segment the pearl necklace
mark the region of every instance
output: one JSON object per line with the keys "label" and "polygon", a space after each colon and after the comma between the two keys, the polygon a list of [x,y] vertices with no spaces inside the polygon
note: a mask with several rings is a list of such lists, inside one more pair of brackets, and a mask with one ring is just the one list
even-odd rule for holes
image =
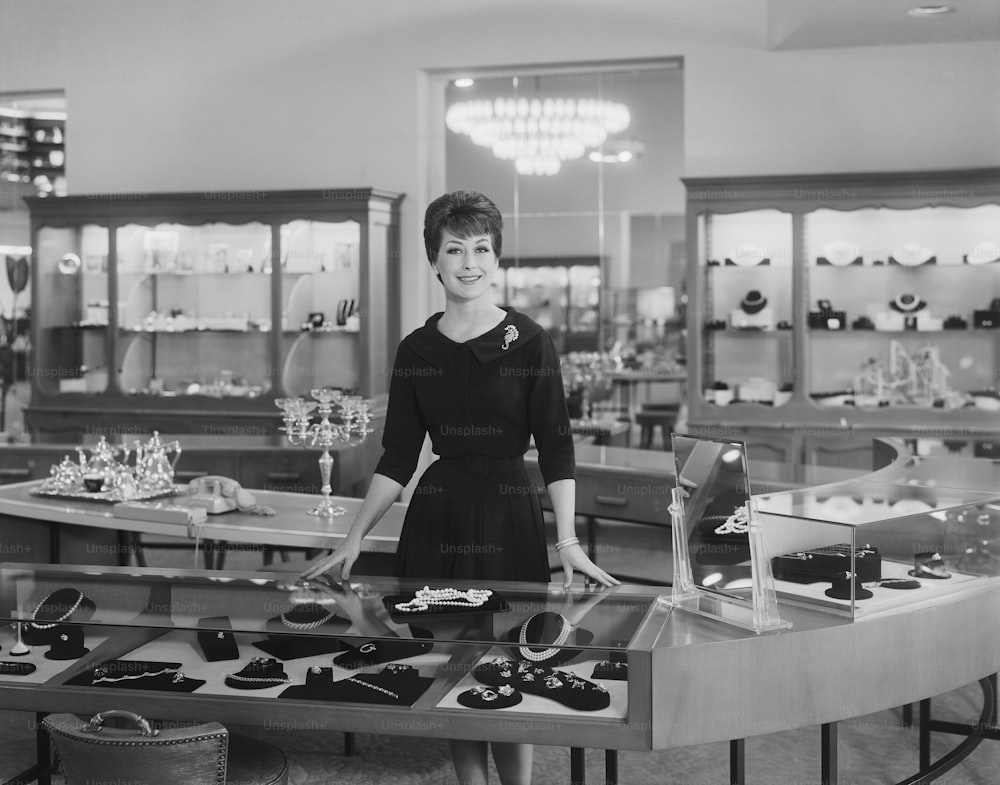
{"label": "pearl necklace", "polygon": [[[518,650],[519,654],[526,660],[534,662],[544,661],[554,656],[559,652],[559,648],[549,648],[539,652],[535,652],[528,648],[527,631],[529,624],[534,617],[530,617],[520,626],[519,641],[521,645]],[[572,624],[561,614],[557,614],[561,625],[559,633],[550,645],[554,647],[558,647],[565,643],[572,628]]]}
{"label": "pearl necklace", "polygon": [[479,607],[486,603],[492,594],[492,590],[472,588],[464,591],[453,588],[430,589],[428,585],[421,589],[417,590],[413,599],[406,602],[396,603],[394,607],[396,611],[413,612],[426,611],[432,606]]}
{"label": "pearl necklace", "polygon": [[365,681],[352,677],[351,677],[345,680],[355,684],[360,684],[373,690],[378,691],[398,700],[399,698],[398,694],[387,689]]}
{"label": "pearl necklace", "polygon": [[[40,623],[32,621],[30,626],[40,630],[53,628],[59,623],[63,622],[70,618],[80,606],[84,599],[84,593],[78,590],[78,598],[65,614],[49,623]],[[32,619],[41,610],[56,592],[52,592],[40,601],[32,613]]]}

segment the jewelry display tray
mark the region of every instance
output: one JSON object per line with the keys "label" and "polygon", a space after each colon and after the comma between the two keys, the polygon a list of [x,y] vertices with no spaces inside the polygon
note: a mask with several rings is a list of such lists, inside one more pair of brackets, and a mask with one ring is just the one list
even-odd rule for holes
{"label": "jewelry display tray", "polygon": [[126,501],[147,501],[179,495],[186,491],[186,486],[173,486],[172,488],[153,491],[136,491],[130,498],[126,499],[119,493],[112,491],[89,492],[83,489],[77,490],[46,490],[39,487],[30,490],[31,495],[49,498],[81,500],[86,501],[91,501],[108,504],[115,504]]}

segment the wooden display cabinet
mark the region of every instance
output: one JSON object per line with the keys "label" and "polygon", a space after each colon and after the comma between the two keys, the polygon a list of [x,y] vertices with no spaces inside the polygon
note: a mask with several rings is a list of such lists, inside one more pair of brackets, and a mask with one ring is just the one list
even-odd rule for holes
{"label": "wooden display cabinet", "polygon": [[399,194],[372,188],[338,190],[221,192],[76,196],[58,199],[28,199],[34,257],[32,280],[34,366],[31,370],[32,398],[24,416],[34,439],[72,441],[127,429],[201,435],[251,443],[275,442],[280,421],[274,400],[285,395],[306,395],[316,387],[333,386],[371,397],[387,392],[391,354],[399,338],[398,308]]}
{"label": "wooden display cabinet", "polygon": [[1000,168],[976,170],[684,179],[688,194],[688,396],[690,431],[695,434],[728,436],[771,443],[771,458],[799,464],[819,456],[833,465],[854,462],[865,467],[872,435],[973,441],[1000,433],[1000,316],[989,318],[1000,306]]}

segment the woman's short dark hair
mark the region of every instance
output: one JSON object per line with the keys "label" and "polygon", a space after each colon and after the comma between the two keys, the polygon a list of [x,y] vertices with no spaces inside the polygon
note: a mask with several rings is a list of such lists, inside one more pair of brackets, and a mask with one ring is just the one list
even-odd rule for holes
{"label": "woman's short dark hair", "polygon": [[435,263],[441,244],[444,231],[463,239],[480,235],[486,235],[490,237],[494,253],[498,259],[501,255],[503,219],[500,211],[492,200],[482,193],[469,191],[457,191],[443,195],[432,201],[425,212],[424,227],[424,236],[425,248],[429,262]]}

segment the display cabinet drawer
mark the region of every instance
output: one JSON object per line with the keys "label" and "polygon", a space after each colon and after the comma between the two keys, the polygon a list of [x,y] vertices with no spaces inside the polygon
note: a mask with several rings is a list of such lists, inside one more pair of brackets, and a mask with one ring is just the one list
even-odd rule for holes
{"label": "display cabinet drawer", "polygon": [[[244,487],[265,490],[302,493],[320,493],[321,481],[318,463],[319,451],[255,451],[240,457],[240,478]],[[339,494],[338,472],[335,465],[331,480],[334,494]],[[339,457],[333,454],[335,464]]]}
{"label": "display cabinet drawer", "polygon": [[638,476],[595,476],[578,472],[576,513],[582,515],[656,524],[669,524],[670,487],[664,479]]}

